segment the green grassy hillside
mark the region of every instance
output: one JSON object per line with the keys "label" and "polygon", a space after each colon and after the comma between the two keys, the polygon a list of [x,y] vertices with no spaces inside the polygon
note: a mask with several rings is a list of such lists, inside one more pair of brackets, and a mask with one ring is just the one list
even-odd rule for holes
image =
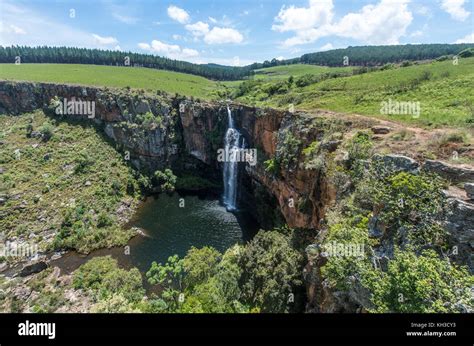
{"label": "green grassy hillside", "polygon": [[169,71],[144,68],[138,68],[107,66],[68,64],[23,64],[19,65],[9,64],[0,64],[0,79],[15,80],[21,80],[39,82],[46,82],[80,84],[87,85],[113,87],[127,87],[151,90],[161,90],[172,94],[177,93],[183,95],[206,99],[212,98],[212,92],[217,88],[217,83],[206,78],[193,75]]}
{"label": "green grassy hillside", "polygon": [[298,77],[308,74],[316,75],[329,72],[340,71],[351,71],[353,67],[339,67],[333,68],[322,66],[313,65],[305,64],[296,64],[292,65],[288,65],[278,66],[266,68],[255,70],[255,74],[254,79],[275,80],[289,79],[289,76]]}
{"label": "green grassy hillside", "polygon": [[[445,125],[464,126],[467,122],[474,121],[474,94],[472,90],[474,86],[474,58],[460,59],[458,65],[454,65],[451,60],[401,67],[391,66],[387,69],[349,76],[310,81],[308,85],[298,86],[300,78],[308,77],[308,75],[294,78],[294,82],[290,83],[288,79],[291,74],[279,74],[279,79],[275,80],[270,71],[275,68],[260,70],[260,74],[270,75],[270,77],[244,82],[245,87],[235,88],[234,93],[237,101],[258,106],[286,108],[293,104],[295,108],[304,110],[321,109],[362,114],[381,117],[393,120],[424,125]],[[409,115],[381,115],[381,102],[387,101],[420,102],[421,114],[416,118]],[[335,68],[328,71],[334,72]]]}

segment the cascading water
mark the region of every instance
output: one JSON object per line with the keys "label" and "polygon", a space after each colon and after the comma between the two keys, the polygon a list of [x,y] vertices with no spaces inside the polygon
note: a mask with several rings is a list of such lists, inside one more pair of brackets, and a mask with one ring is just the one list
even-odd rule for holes
{"label": "cascading water", "polygon": [[230,108],[227,106],[228,118],[228,128],[225,137],[225,147],[226,159],[224,162],[223,174],[224,184],[224,193],[223,202],[228,210],[234,210],[237,208],[238,174],[238,161],[237,159],[239,151],[243,148],[244,144],[239,131],[235,128]]}

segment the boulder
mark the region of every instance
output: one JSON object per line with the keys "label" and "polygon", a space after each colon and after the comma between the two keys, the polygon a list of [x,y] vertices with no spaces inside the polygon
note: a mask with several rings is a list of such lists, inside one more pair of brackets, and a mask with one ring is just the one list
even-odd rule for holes
{"label": "boulder", "polygon": [[32,289],[29,287],[25,285],[21,285],[12,289],[11,293],[10,293],[12,297],[17,299],[18,300],[22,301],[26,301],[30,296],[32,292]]}
{"label": "boulder", "polygon": [[447,217],[446,228],[448,230],[450,238],[450,243],[458,248],[458,253],[455,257],[456,260],[464,264],[467,264],[471,272],[474,272],[474,254],[473,250],[474,246],[474,205],[461,200],[460,199],[450,198],[448,200],[449,212]]}
{"label": "boulder", "polygon": [[474,182],[474,169],[462,167],[457,166],[443,162],[435,160],[427,160],[424,164],[422,168],[423,171],[434,173],[456,184],[459,183]]}
{"label": "boulder", "polygon": [[333,140],[326,142],[322,143],[321,147],[326,150],[330,152],[331,152],[335,151],[342,142],[341,140]]}
{"label": "boulder", "polygon": [[417,173],[419,170],[419,166],[418,162],[413,159],[406,156],[396,154],[392,154],[384,155],[376,154],[373,156],[373,160],[380,162],[388,169],[392,169],[396,171],[401,171],[413,173]]}
{"label": "boulder", "polygon": [[20,272],[19,272],[18,276],[23,277],[38,273],[46,269],[49,266],[44,261],[40,261],[35,263],[24,266]]}
{"label": "boulder", "polygon": [[3,262],[1,263],[0,264],[0,273],[4,271],[8,268],[8,264],[4,262]]}
{"label": "boulder", "polygon": [[374,134],[386,134],[390,133],[392,129],[390,127],[384,126],[373,126],[371,129]]}
{"label": "boulder", "polygon": [[469,199],[474,200],[474,183],[465,183],[464,186],[464,190],[465,190],[467,195]]}
{"label": "boulder", "polygon": [[135,109],[136,113],[140,114],[144,114],[151,111],[150,106],[147,100],[140,100],[136,106]]}

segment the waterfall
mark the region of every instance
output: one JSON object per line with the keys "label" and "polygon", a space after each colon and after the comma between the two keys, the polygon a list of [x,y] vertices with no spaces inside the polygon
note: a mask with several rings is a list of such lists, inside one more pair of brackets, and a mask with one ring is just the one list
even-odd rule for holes
{"label": "waterfall", "polygon": [[229,153],[228,154],[224,163],[223,171],[224,187],[224,191],[223,202],[228,210],[235,210],[237,207],[238,169],[238,161],[236,158],[237,153],[242,149],[244,145],[243,140],[241,144],[241,134],[235,127],[230,108],[227,106],[228,118],[228,128],[225,135],[225,153]]}

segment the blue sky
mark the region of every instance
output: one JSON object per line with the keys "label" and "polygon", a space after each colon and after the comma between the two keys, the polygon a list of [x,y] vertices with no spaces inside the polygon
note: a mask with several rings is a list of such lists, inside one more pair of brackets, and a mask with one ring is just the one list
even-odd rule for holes
{"label": "blue sky", "polygon": [[106,0],[100,1],[0,0],[0,45],[60,45],[122,50],[147,53],[199,63],[217,63],[229,65],[241,65],[277,58],[291,58],[305,53],[357,45],[385,44],[474,42],[474,0],[362,0],[358,1],[340,0],[204,0],[184,1],[148,0],[122,1]]}

